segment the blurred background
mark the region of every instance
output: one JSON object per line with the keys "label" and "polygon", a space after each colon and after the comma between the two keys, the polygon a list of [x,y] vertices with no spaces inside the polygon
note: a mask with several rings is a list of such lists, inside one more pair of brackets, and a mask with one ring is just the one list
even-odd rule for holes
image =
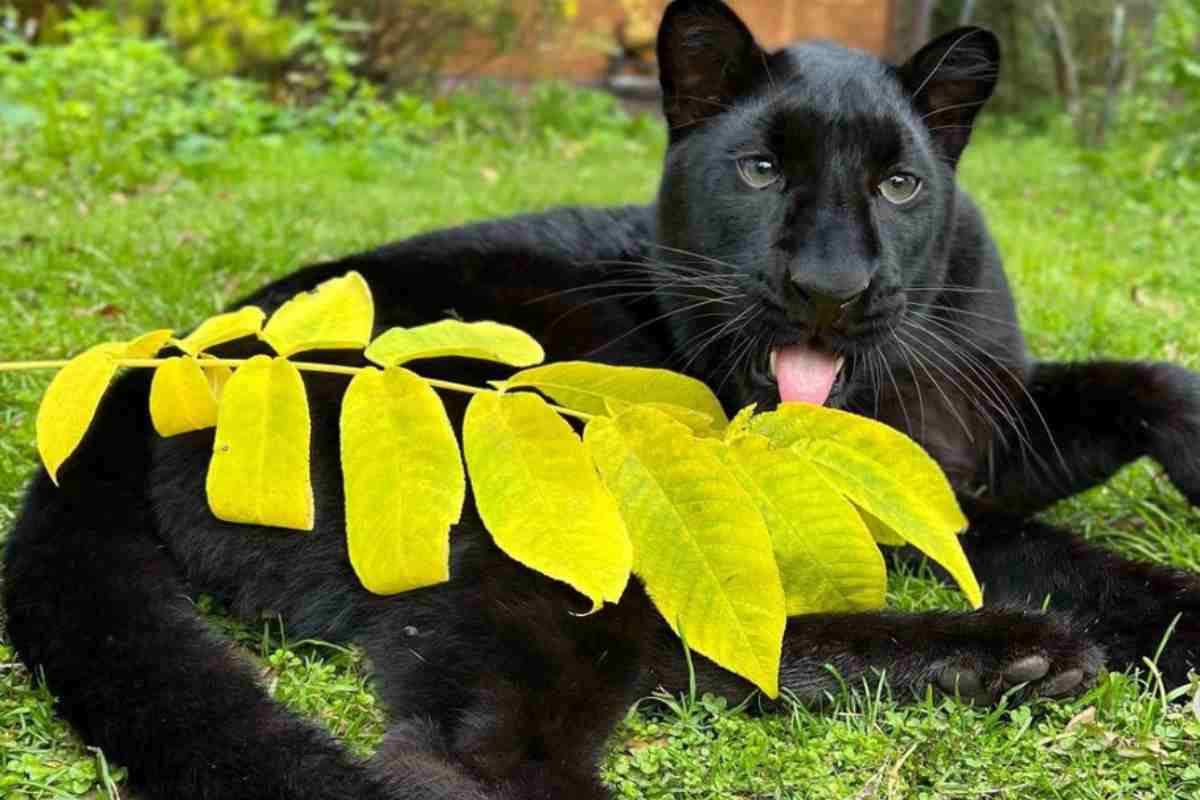
{"label": "blurred background", "polygon": [[[409,134],[447,123],[438,114],[439,103],[460,86],[508,86],[525,95],[530,84],[549,80],[599,87],[651,109],[655,95],[654,34],[665,0],[74,0],[11,0],[0,5],[0,131],[4,133],[3,164],[74,147],[77,133],[59,127],[66,117],[84,126],[98,115],[143,115],[138,147],[163,144],[197,156],[212,140],[309,124],[341,126],[384,125],[389,114]],[[1137,164],[1143,173],[1195,170],[1200,146],[1196,112],[1200,104],[1200,0],[738,0],[732,3],[765,45],[775,47],[800,38],[828,38],[900,61],[936,33],[966,23],[989,26],[1002,37],[1005,49],[1004,78],[992,109],[1038,128],[1065,122],[1079,146],[1099,149],[1111,139],[1156,142]],[[174,115],[162,129],[152,121],[163,114]],[[174,99],[184,99],[187,111],[172,108]],[[32,150],[15,159],[14,148]]]}

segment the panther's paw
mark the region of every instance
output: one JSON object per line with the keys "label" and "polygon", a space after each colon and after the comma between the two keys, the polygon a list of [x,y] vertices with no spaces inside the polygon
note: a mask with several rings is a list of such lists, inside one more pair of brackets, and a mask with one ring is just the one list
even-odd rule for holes
{"label": "panther's paw", "polygon": [[1045,641],[1034,644],[1020,644],[998,655],[966,652],[944,660],[934,668],[933,684],[940,692],[977,706],[993,705],[1006,697],[1011,701],[1022,701],[1037,697],[1061,698],[1078,694],[1092,686],[1104,661],[1102,650],[1091,642],[1051,626]]}

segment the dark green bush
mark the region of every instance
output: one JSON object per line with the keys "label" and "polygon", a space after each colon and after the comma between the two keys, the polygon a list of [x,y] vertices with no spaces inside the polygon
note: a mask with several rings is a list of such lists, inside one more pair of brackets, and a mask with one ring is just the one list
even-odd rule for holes
{"label": "dark green bush", "polygon": [[60,25],[67,41],[59,45],[33,46],[9,32],[0,46],[0,132],[5,144],[0,156],[6,171],[32,179],[56,172],[118,188],[155,180],[167,161],[202,159],[210,149],[209,143],[260,135],[272,111],[258,85],[232,78],[201,82],[182,66],[163,41],[123,36],[104,12],[80,11]]}
{"label": "dark green bush", "polygon": [[[77,8],[106,10],[119,17],[121,30],[132,35],[165,39],[176,49],[183,64],[196,73],[211,77],[234,74],[281,84],[303,74],[314,56],[326,63],[340,58],[360,76],[392,87],[419,82],[443,70],[460,73],[538,40],[574,13],[575,0],[12,0],[23,24],[31,23],[40,44],[60,41],[56,26]],[[339,43],[330,37],[336,31]],[[325,23],[338,20],[332,28]]]}
{"label": "dark green bush", "polygon": [[105,12],[82,9],[60,24],[49,44],[33,45],[5,26],[0,31],[0,174],[28,184],[60,181],[115,190],[131,190],[156,182],[168,171],[198,176],[222,169],[227,149],[249,139],[296,137],[320,141],[353,141],[367,147],[412,147],[448,137],[483,136],[522,146],[571,141],[657,137],[657,125],[629,117],[611,96],[554,84],[536,85],[526,96],[501,86],[486,84],[438,98],[399,92],[385,97],[380,87],[352,73],[341,21],[325,4],[313,4],[306,35],[297,42],[306,63],[305,81],[282,94],[265,83],[234,77],[204,78],[183,65],[181,55],[167,41],[131,35]]}
{"label": "dark green bush", "polygon": [[1147,59],[1147,67],[1130,101],[1128,115],[1131,125],[1124,138],[1131,144],[1141,144],[1144,155],[1142,163],[1146,173],[1165,172],[1200,178],[1200,0],[1165,0]]}

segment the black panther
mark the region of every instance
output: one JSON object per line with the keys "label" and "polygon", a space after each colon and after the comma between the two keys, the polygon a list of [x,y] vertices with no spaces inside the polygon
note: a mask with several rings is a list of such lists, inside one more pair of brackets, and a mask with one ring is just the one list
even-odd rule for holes
{"label": "black panther", "polygon": [[[353,269],[365,276],[376,298],[378,328],[432,322],[451,308],[465,319],[494,319],[534,333],[554,361],[578,358],[681,369],[708,382],[731,413],[753,402],[765,410],[784,400],[827,404],[878,418],[919,439],[949,475],[971,522],[964,544],[988,603],[979,612],[818,614],[791,618],[786,629],[780,683],[802,701],[818,704],[835,686],[830,664],[850,683],[883,672],[898,698],[935,689],[987,704],[1015,686],[1019,697],[1068,695],[1087,687],[1102,666],[1135,666],[1179,619],[1158,665],[1172,684],[1200,665],[1200,576],[1133,562],[1030,517],[1051,503],[1103,481],[1131,459],[1152,456],[1191,503],[1200,503],[1200,376],[1168,363],[1038,362],[1026,350],[997,250],[975,205],[956,185],[955,167],[998,77],[999,49],[992,33],[967,27],[937,38],[900,67],[824,42],[764,52],[733,12],[716,0],[675,0],[662,20],[657,48],[669,141],[659,196],[650,207],[572,208],[432,233],[295,272],[244,299],[269,310],[298,292]],[[308,536],[220,523],[207,510],[203,483],[213,432],[160,439],[147,418],[148,375],[131,370],[106,395],[93,430],[53,484],[42,471],[35,476],[5,553],[5,594],[11,638],[25,663],[42,671],[64,714],[87,740],[124,765],[141,797],[184,799],[606,798],[595,771],[606,735],[632,702],[659,686],[679,690],[689,679],[682,648],[634,581],[619,604],[582,618],[573,591],[508,559],[491,543],[470,502],[454,533],[450,583],[398,596],[375,597],[358,586],[344,545],[336,420],[345,378],[308,375],[318,529]],[[358,641],[367,652],[394,725],[371,763],[358,763],[322,732],[271,702],[244,661],[197,614],[191,599],[201,591],[222,598],[237,615],[280,614],[294,636]],[[442,358],[422,365],[426,375],[476,383],[505,375],[496,367]],[[702,658],[695,659],[700,689],[741,700],[750,685]],[[462,423],[463,400],[446,397],[456,427]],[[234,344],[225,353],[248,356],[257,345]]]}

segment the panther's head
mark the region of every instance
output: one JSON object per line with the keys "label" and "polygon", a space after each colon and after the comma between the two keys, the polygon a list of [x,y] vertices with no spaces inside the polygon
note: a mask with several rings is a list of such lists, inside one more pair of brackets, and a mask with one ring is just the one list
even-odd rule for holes
{"label": "panther's head", "polygon": [[900,67],[891,66],[866,53],[823,42],[801,44],[775,52],[763,51],[740,19],[719,0],[677,0],[668,7],[659,32],[658,53],[669,142],[657,205],[657,245],[653,256],[678,355],[688,370],[705,378],[731,407],[757,402],[762,409],[787,399],[839,406],[878,377],[891,359],[898,359],[903,342],[896,332],[907,310],[918,308],[945,279],[948,247],[955,224],[957,162],[969,138],[975,116],[994,89],[999,59],[998,39],[983,28],[961,28],[934,40]]}

